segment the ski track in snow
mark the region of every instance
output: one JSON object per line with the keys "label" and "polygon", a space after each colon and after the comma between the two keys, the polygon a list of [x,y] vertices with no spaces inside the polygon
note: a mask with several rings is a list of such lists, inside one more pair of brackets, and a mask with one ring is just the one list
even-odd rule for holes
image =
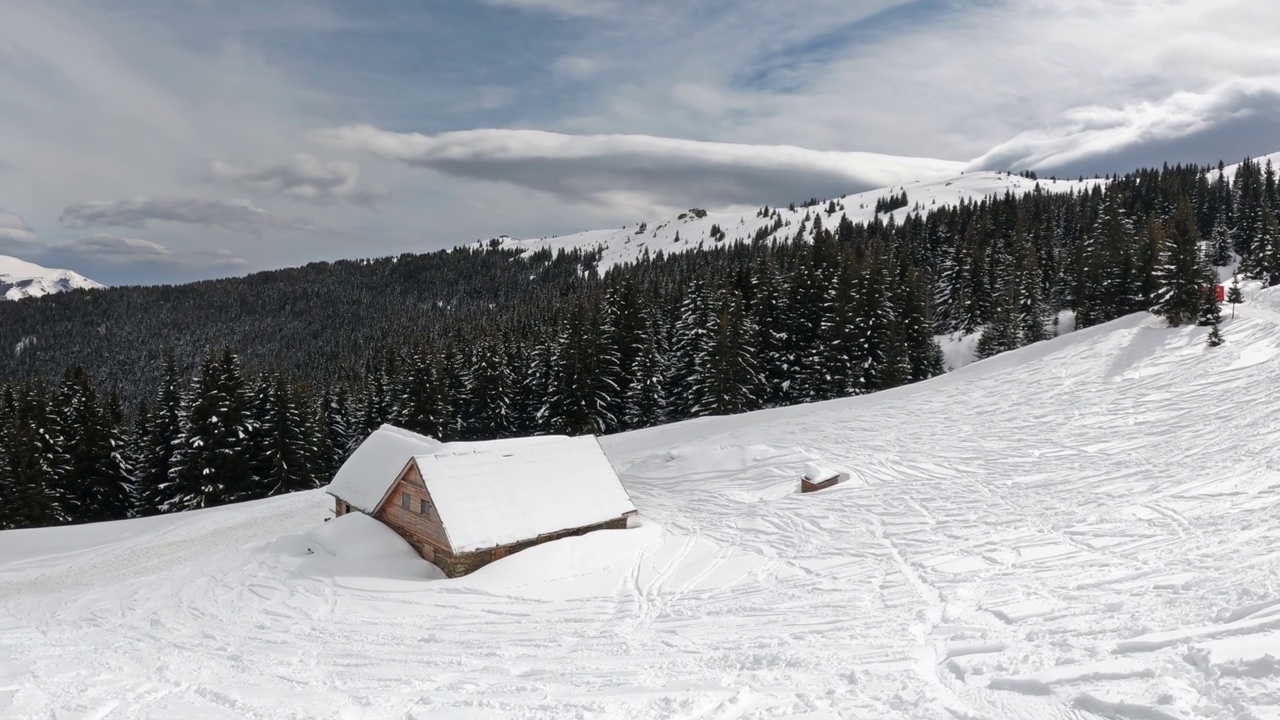
{"label": "ski track in snow", "polygon": [[[311,533],[328,514],[328,496],[313,492],[185,515],[99,525],[0,534],[0,716],[74,718],[623,718],[839,718],[1089,720],[1093,718],[1280,720],[1280,399],[1280,294],[1265,290],[1225,325],[1226,346],[1206,349],[1203,328],[1165,329],[1153,318],[1136,315],[984,361],[929,382],[857,399],[683,423],[603,439],[642,517],[633,528],[562,540],[511,556],[465,579],[427,580],[421,563],[332,559]],[[851,481],[818,494],[795,494],[806,461],[849,470]]]}

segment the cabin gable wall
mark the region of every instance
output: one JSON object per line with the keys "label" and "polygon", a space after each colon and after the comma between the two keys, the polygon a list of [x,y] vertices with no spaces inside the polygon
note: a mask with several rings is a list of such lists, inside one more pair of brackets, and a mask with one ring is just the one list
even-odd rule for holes
{"label": "cabin gable wall", "polygon": [[[436,508],[429,492],[424,485],[416,463],[410,462],[375,512],[373,516],[397,532],[427,560],[438,564],[441,555],[449,555],[450,544]],[[425,501],[427,512],[422,512]],[[408,498],[407,508],[405,504],[406,494]]]}

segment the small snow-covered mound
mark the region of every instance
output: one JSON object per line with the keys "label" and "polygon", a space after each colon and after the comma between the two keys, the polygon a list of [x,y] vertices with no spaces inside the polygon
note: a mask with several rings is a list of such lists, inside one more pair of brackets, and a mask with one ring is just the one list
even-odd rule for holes
{"label": "small snow-covered mound", "polygon": [[304,534],[285,536],[267,545],[263,552],[267,554],[277,554],[295,559],[297,572],[308,576],[341,579],[344,584],[359,583],[360,587],[369,588],[373,583],[385,588],[389,584],[382,581],[413,581],[441,579],[445,577],[443,572],[420,557],[416,550],[395,532],[381,522],[363,513],[355,512],[334,519]]}

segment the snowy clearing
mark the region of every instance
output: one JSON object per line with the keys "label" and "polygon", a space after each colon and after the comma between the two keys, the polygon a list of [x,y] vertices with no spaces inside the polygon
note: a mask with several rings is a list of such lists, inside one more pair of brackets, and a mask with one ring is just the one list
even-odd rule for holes
{"label": "snowy clearing", "polygon": [[[441,579],[393,534],[359,515],[325,523],[330,501],[319,491],[181,515],[87,526],[0,533],[0,716],[62,718],[755,718],[1052,719],[1280,718],[1280,363],[1280,292],[1249,290],[1219,349],[1206,348],[1203,328],[1169,329],[1141,314],[998,356],[921,384],[855,399],[684,423],[606,438],[602,442],[641,515],[632,527],[539,545],[456,580]],[[795,489],[807,463],[849,472],[847,483],[801,496]]]}

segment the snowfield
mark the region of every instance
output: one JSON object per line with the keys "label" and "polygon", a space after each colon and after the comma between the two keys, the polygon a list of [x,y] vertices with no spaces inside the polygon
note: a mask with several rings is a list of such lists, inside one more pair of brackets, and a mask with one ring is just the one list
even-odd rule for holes
{"label": "snowfield", "polygon": [[[0,716],[90,718],[846,718],[1074,720],[1280,719],[1280,291],[1250,291],[1219,349],[1206,348],[1203,328],[1166,329],[1151,316],[1134,315],[987,360],[921,384],[855,399],[683,423],[603,439],[641,516],[632,528],[561,540],[507,557],[466,578],[445,580],[392,533],[363,515],[328,521],[330,500],[318,491],[180,515],[86,526],[0,533]],[[808,462],[851,474],[848,482],[818,494],[798,495],[797,480]]]}

